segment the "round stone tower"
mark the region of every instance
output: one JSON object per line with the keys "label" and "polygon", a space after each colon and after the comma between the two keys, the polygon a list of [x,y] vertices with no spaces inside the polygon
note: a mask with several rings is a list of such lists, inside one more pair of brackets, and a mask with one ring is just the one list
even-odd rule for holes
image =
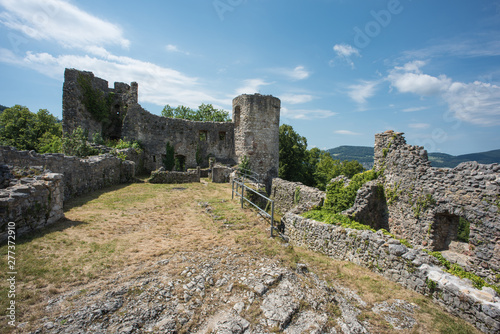
{"label": "round stone tower", "polygon": [[233,120],[235,128],[235,153],[239,163],[246,155],[250,163],[250,168],[255,172],[261,174],[266,184],[271,184],[272,178],[278,177],[279,163],[279,144],[280,100],[270,95],[262,95],[258,94],[250,95],[244,94],[233,99]]}

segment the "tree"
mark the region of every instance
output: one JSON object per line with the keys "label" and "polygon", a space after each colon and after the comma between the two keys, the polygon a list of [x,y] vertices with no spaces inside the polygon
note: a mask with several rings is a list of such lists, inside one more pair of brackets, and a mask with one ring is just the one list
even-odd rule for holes
{"label": "tree", "polygon": [[27,107],[16,105],[11,108],[6,108],[0,116],[0,143],[3,145],[13,146],[20,150],[35,150],[36,136],[34,127],[36,122],[36,117]]}
{"label": "tree", "polygon": [[52,145],[50,141],[59,141],[62,136],[62,125],[47,109],[40,109],[36,114],[31,112],[27,107],[16,105],[11,108],[5,109],[0,115],[0,144],[4,145],[13,146],[21,150],[35,150],[41,153],[44,153],[52,147],[54,148],[58,145]]}
{"label": "tree", "polygon": [[328,152],[322,151],[319,161],[317,165],[315,173],[316,187],[322,190],[325,190],[327,185],[331,179],[336,177],[340,175],[344,175],[348,178],[352,178],[356,174],[363,172],[364,170],[363,166],[359,162],[354,160],[350,161],[345,160],[341,162],[340,160],[334,160]]}
{"label": "tree", "polygon": [[307,142],[306,138],[301,136],[293,130],[292,126],[284,124],[279,127],[279,177],[285,180],[303,182],[306,178],[307,171],[305,163],[307,156]]}
{"label": "tree", "polygon": [[218,109],[214,108],[212,104],[203,104],[198,107],[198,110],[194,110],[188,107],[181,105],[175,108],[171,107],[170,105],[166,105],[163,109],[161,113],[162,117],[176,118],[197,121],[225,122],[231,121],[228,112],[222,109]]}

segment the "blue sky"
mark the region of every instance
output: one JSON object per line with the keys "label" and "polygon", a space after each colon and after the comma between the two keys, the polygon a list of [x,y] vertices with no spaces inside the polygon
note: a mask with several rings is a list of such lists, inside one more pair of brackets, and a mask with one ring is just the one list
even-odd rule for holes
{"label": "blue sky", "polygon": [[0,105],[22,104],[34,111],[44,107],[61,118],[63,72],[66,67],[91,71],[110,82],[139,82],[139,102],[152,113],[159,114],[165,104],[196,107],[202,103],[210,103],[230,111],[232,99],[242,93],[272,94],[282,100],[281,124],[289,124],[308,140],[308,147],[331,148],[342,145],[373,146],[374,134],[390,129],[405,132],[408,143],[425,146],[430,152],[462,154],[500,148],[500,1],[486,0],[260,0],[108,1],[86,0],[0,0]]}

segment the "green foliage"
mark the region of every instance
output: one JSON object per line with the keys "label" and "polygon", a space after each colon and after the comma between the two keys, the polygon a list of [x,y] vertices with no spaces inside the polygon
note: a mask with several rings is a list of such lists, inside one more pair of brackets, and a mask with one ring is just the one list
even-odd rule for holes
{"label": "green foliage", "polygon": [[418,197],[416,202],[412,208],[412,209],[414,213],[414,217],[418,219],[422,213],[428,209],[430,207],[436,204],[435,200],[432,196],[432,194],[427,194],[426,196],[422,195]]}
{"label": "green foliage", "polygon": [[303,217],[330,224],[341,226],[345,228],[350,228],[360,230],[367,230],[375,232],[370,226],[362,224],[353,220],[348,217],[323,208],[318,208],[309,211],[302,214]]}
{"label": "green foliage", "polygon": [[293,130],[292,126],[284,124],[279,127],[279,177],[289,181],[303,181],[306,175],[306,167],[305,163],[307,156],[307,142],[306,138],[301,136]]}
{"label": "green foliage", "polygon": [[470,222],[465,219],[466,218],[460,217],[459,222],[457,240],[458,238],[458,241],[469,243],[470,227]]}
{"label": "green foliage", "polygon": [[167,104],[160,113],[164,117],[184,119],[188,120],[197,121],[224,122],[230,122],[231,120],[228,112],[222,109],[218,109],[214,108],[212,104],[201,104],[198,108],[198,110],[194,110],[188,107],[180,105],[178,107],[174,108]]}
{"label": "green foliage", "polygon": [[426,280],[426,284],[429,289],[431,292],[432,293],[434,292],[437,286],[437,283],[436,282],[432,280],[427,278]]}
{"label": "green foliage", "polygon": [[166,145],[166,152],[165,156],[163,160],[163,164],[165,168],[167,171],[171,171],[175,165],[175,151],[174,146],[169,143],[171,142],[167,142]]}
{"label": "green foliage", "polygon": [[88,111],[96,121],[106,123],[108,122],[111,110],[111,106],[113,101],[113,94],[105,95],[102,91],[98,89],[94,89],[92,85],[91,77],[87,75],[80,75],[77,80],[78,84],[79,84],[83,94],[82,102]]}
{"label": "green foliage", "polygon": [[[0,115],[0,144],[15,147],[20,150],[35,150],[41,153],[52,152],[60,152],[60,138],[62,137],[62,125],[57,119],[45,109],[40,109],[36,114],[31,112],[28,108],[18,105],[5,109]],[[54,151],[58,146],[59,151]]]}
{"label": "green foliage", "polygon": [[121,139],[119,139],[114,147],[117,149],[122,149],[131,148],[135,149],[138,153],[143,150],[142,149],[141,144],[137,141],[125,141]]}
{"label": "green foliage", "polygon": [[487,283],[480,277],[473,273],[466,271],[460,266],[457,264],[452,264],[447,260],[444,257],[440,252],[431,252],[424,249],[428,254],[438,259],[441,264],[445,267],[447,272],[461,278],[466,278],[472,281],[474,288],[481,289],[485,286],[493,288],[497,293],[500,293],[500,287],[496,285],[492,285]]}
{"label": "green foliage", "polygon": [[87,141],[88,133],[78,126],[71,134],[67,135],[63,138],[63,152],[67,155],[75,156],[80,157],[85,157],[99,154],[99,151],[90,146]]}
{"label": "green foliage", "polygon": [[294,204],[298,204],[300,200],[300,188],[298,185],[295,189],[294,196]]}
{"label": "green foliage", "polygon": [[105,142],[101,134],[96,132],[92,136],[92,142],[98,145],[104,145],[105,143]]}
{"label": "green foliage", "polygon": [[385,195],[387,200],[387,204],[390,205],[395,202],[398,198],[400,194],[401,196],[402,191],[399,191],[399,189],[401,182],[398,182],[394,187],[394,188],[389,187],[385,189]]}
{"label": "green foliage", "polygon": [[363,172],[364,170],[363,166],[357,161],[351,161],[345,160],[341,162],[340,160],[334,160],[329,153],[322,151],[319,158],[314,174],[316,183],[315,186],[321,190],[325,190],[328,183],[331,179],[341,175],[351,178],[356,174]]}
{"label": "green foliage", "polygon": [[181,171],[181,172],[185,171],[185,157],[183,156],[177,155],[179,156],[175,156],[174,161],[174,167],[175,171]]}
{"label": "green foliage", "polygon": [[324,207],[336,213],[339,213],[351,207],[354,203],[357,192],[362,185],[367,182],[376,179],[379,174],[373,170],[370,170],[365,172],[354,175],[351,180],[348,186],[344,187],[343,181],[338,181],[330,183],[327,187],[326,193],[327,191]]}

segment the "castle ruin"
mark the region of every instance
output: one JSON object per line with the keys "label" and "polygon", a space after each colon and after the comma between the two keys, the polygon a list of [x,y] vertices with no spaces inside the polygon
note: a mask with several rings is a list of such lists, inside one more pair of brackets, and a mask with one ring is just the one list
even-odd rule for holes
{"label": "castle ruin", "polygon": [[170,118],[154,115],[142,108],[138,103],[138,84],[133,81],[130,85],[123,83],[115,83],[113,88],[108,88],[108,82],[91,73],[72,69],[66,69],[63,90],[63,131],[69,134],[79,126],[88,131],[90,139],[96,132],[106,139],[120,139],[140,142],[144,150],[144,168],[148,173],[163,166],[167,142],[174,147],[176,158],[182,160],[187,168],[208,167],[210,158],[214,158],[218,162],[229,165],[237,165],[246,155],[253,171],[259,173],[268,185],[273,178],[278,176],[279,162],[279,136],[280,102],[278,98],[258,94],[250,95],[241,95],[233,99],[232,122],[201,122]]}

